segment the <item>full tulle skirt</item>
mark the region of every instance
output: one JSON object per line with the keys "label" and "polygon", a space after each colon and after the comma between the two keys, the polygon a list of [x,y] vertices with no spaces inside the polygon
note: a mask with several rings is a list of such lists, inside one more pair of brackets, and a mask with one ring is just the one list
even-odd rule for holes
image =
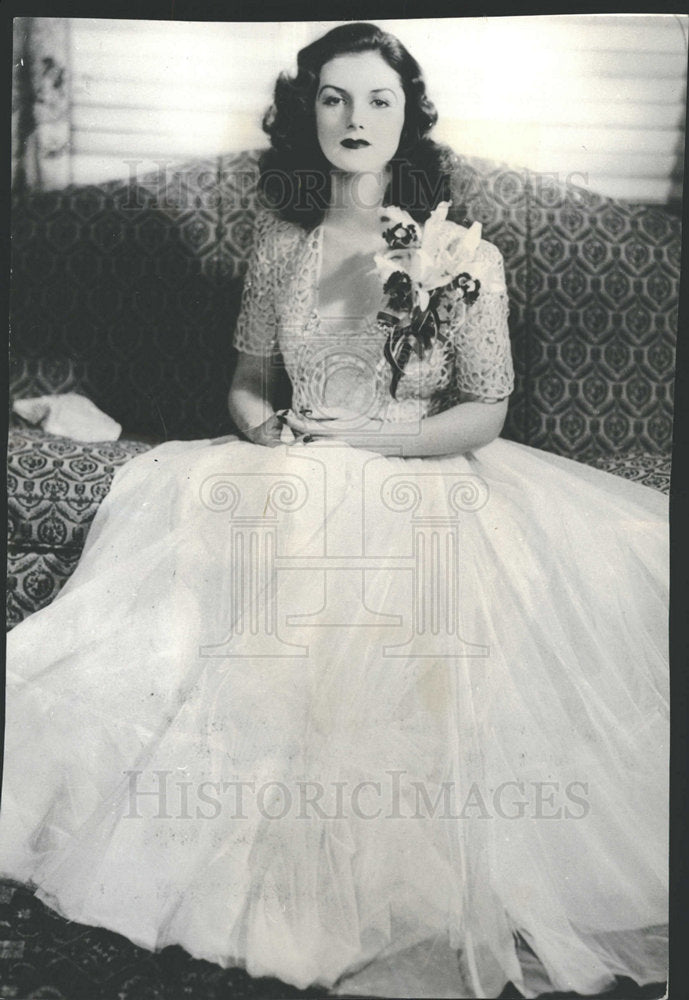
{"label": "full tulle skirt", "polygon": [[667,498],[651,490],[550,454],[501,440],[463,456],[404,460],[332,443],[265,448],[238,440],[169,442],[135,458],[119,471],[93,523],[80,564],[55,601],[9,633],[6,753],[0,840],[1,873],[36,887],[39,897],[71,920],[111,928],[150,950],[178,943],[194,956],[303,987],[315,984],[349,995],[497,997],[509,980],[528,997],[547,991],[601,992],[622,974],[644,983],[666,978],[668,747],[667,652]]}

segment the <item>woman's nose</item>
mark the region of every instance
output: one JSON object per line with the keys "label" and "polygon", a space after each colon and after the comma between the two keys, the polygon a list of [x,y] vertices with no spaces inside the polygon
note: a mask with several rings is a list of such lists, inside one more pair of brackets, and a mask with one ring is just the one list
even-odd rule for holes
{"label": "woman's nose", "polygon": [[348,128],[356,129],[363,128],[363,117],[361,107],[358,103],[352,102],[349,106],[349,113]]}

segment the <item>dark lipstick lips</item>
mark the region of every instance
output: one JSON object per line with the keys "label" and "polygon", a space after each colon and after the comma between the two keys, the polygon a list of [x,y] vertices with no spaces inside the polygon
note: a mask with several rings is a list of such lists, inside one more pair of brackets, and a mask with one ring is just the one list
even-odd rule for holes
{"label": "dark lipstick lips", "polygon": [[345,146],[346,148],[357,149],[366,146],[371,145],[365,140],[361,139],[357,140],[351,139],[346,139],[341,141],[341,145]]}

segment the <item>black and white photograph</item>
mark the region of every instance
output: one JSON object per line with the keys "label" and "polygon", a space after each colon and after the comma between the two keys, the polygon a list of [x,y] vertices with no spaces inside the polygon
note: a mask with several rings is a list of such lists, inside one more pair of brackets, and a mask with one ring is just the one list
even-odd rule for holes
{"label": "black and white photograph", "polygon": [[670,507],[681,250],[689,15],[672,13],[475,16],[294,20],[278,21],[25,15],[12,19],[10,267],[6,711],[0,819],[0,1000],[234,1000],[238,998],[659,998],[668,996],[670,696]]}

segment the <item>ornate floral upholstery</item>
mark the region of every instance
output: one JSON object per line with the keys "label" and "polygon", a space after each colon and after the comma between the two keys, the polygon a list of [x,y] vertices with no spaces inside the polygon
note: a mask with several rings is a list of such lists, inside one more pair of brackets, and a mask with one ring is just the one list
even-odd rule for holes
{"label": "ornate floral upholstery", "polygon": [[14,428],[8,437],[8,564],[9,573],[7,617],[9,625],[17,624],[26,614],[47,604],[76,565],[90,525],[100,502],[107,493],[116,469],[134,455],[147,449],[148,445],[132,441],[83,444],[30,429]]}
{"label": "ornate floral upholstery", "polygon": [[591,460],[591,464],[600,469],[653,488],[660,490],[665,493],[669,492],[671,476],[671,458],[653,454],[636,452],[632,452],[617,455],[599,456]]}
{"label": "ornate floral upholstery", "polygon": [[[257,170],[255,155],[248,153],[183,164],[145,177],[17,197],[13,206],[11,392],[13,398],[79,390],[124,426],[123,440],[113,445],[81,445],[18,427],[10,428],[10,528],[8,614],[10,625],[51,600],[74,567],[91,520],[118,466],[147,445],[128,441],[131,433],[159,440],[215,436],[232,431],[226,401],[233,363],[231,343],[252,234]],[[505,433],[510,438],[590,463],[665,490],[672,424],[672,387],[679,276],[680,220],[662,209],[624,205],[548,177],[460,156],[454,175],[454,216],[483,223],[483,235],[503,251],[509,293],[516,382]]]}

